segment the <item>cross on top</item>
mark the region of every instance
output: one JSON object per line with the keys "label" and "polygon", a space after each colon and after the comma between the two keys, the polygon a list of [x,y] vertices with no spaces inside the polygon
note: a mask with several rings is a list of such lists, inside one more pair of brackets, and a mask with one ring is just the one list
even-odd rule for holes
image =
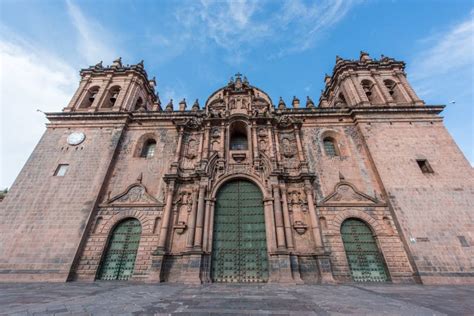
{"label": "cross on top", "polygon": [[238,78],[239,80],[242,75],[239,71],[236,75],[235,73],[236,79]]}

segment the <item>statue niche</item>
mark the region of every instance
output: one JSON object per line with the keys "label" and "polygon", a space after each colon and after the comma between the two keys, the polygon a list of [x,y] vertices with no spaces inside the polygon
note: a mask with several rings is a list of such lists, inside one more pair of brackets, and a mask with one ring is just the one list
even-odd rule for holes
{"label": "statue niche", "polygon": [[187,228],[188,218],[192,208],[192,193],[189,191],[183,191],[185,190],[179,192],[176,200],[175,201],[175,217],[174,228],[177,234],[183,234],[186,228]]}
{"label": "statue niche", "polygon": [[193,169],[195,166],[197,159],[199,148],[199,140],[195,139],[193,135],[187,135],[185,138],[185,142],[184,157],[182,165],[183,170],[184,169]]}
{"label": "statue niche", "polygon": [[298,188],[288,190],[288,200],[290,215],[293,226],[297,233],[301,235],[305,233],[307,226],[306,221],[307,223],[306,215],[308,210],[307,209],[306,197],[304,191]]}

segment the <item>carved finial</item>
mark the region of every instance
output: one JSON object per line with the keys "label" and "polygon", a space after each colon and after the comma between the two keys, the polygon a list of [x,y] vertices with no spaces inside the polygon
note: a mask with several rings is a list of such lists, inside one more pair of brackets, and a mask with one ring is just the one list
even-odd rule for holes
{"label": "carved finial", "polygon": [[169,103],[167,104],[165,110],[168,111],[173,111],[173,99],[170,99]]}
{"label": "carved finial", "polygon": [[245,84],[249,84],[249,82],[246,76],[243,77],[243,81]]}
{"label": "carved finial", "polygon": [[101,61],[95,65],[95,68],[103,68],[103,61]]}
{"label": "carved finial", "polygon": [[282,98],[282,97],[279,98],[278,109],[285,109],[286,107],[286,105],[283,99]]}
{"label": "carved finial", "polygon": [[331,80],[331,76],[329,76],[326,72],[325,76],[324,81],[327,86],[329,84]]}
{"label": "carved finial", "polygon": [[234,83],[234,79],[231,75],[228,85],[232,85]]}
{"label": "carved finial", "polygon": [[149,83],[153,88],[156,87],[156,80],[154,76],[150,81],[149,79]]}
{"label": "carved finial", "polygon": [[192,107],[192,111],[197,111],[201,108],[200,107],[198,99],[196,99]]}
{"label": "carved finial", "polygon": [[345,177],[341,174],[343,173],[339,172],[339,177],[340,181],[344,181],[345,179]]}
{"label": "carved finial", "polygon": [[179,102],[179,111],[185,111],[187,106],[187,104],[185,98],[183,98],[183,100]]}
{"label": "carved finial", "polygon": [[338,64],[338,63],[343,61],[343,59],[338,55],[336,55],[336,64]]}
{"label": "carved finial", "polygon": [[144,68],[144,60],[142,60],[136,65],[139,67]]}
{"label": "carved finial", "polygon": [[368,53],[364,51],[360,51],[360,61],[366,62],[364,61],[370,61],[371,59]]}
{"label": "carved finial", "polygon": [[295,96],[293,96],[292,104],[293,108],[299,108],[300,102],[300,100]]}
{"label": "carved finial", "polygon": [[137,181],[138,183],[142,183],[143,175],[143,173],[140,173],[138,177],[137,176]]}
{"label": "carved finial", "polygon": [[315,107],[314,103],[310,97],[308,95],[307,97],[306,104],[306,108],[313,108]]}
{"label": "carved finial", "polygon": [[112,66],[115,67],[121,68],[122,66],[122,61],[121,57],[118,57],[115,61],[114,59]]}

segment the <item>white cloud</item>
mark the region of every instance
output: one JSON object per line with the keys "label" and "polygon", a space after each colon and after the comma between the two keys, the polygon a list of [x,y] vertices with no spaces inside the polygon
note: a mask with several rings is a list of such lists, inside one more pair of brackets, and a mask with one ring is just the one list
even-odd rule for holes
{"label": "white cloud", "polygon": [[414,76],[417,80],[430,77],[434,75],[444,74],[467,67],[472,70],[474,63],[474,11],[472,11],[468,19],[456,25],[447,32],[437,34],[421,41],[428,48],[417,55],[413,62],[414,72]]}
{"label": "white cloud", "polygon": [[69,0],[67,3],[68,12],[71,18],[71,21],[77,32],[78,37],[77,48],[79,55],[90,65],[94,64],[102,60],[111,62],[113,60],[118,57],[115,47],[110,43],[111,39],[116,39],[117,37],[110,33],[98,22],[90,18],[86,18],[80,8]]}
{"label": "white cloud", "polygon": [[[445,113],[445,123],[448,129],[455,138],[457,143],[464,152],[473,166],[474,164],[474,111],[472,105],[474,97],[474,9],[467,18],[445,31],[434,34],[420,41],[421,48],[410,61],[408,73],[413,75],[411,81],[419,96],[429,104],[433,101],[437,104],[448,104]],[[455,100],[456,104],[450,104],[450,100]]]}
{"label": "white cloud", "polygon": [[294,52],[300,52],[308,49],[312,47],[320,36],[328,29],[343,19],[354,5],[361,1],[349,0],[321,1],[313,3],[313,2],[306,4],[300,0],[287,0],[281,9],[277,17],[277,24],[289,32],[289,37],[288,48],[283,49],[276,55],[279,56]]}
{"label": "white cloud", "polygon": [[72,68],[56,57],[46,53],[26,42],[19,40],[12,40],[0,39],[0,119],[1,123],[0,136],[0,188],[12,186],[11,185],[39,140],[45,129],[44,125],[46,121],[43,114],[35,110],[39,109],[45,111],[59,111],[66,106],[73,94],[79,79],[76,70]]}
{"label": "white cloud", "polygon": [[284,2],[266,1],[261,2],[244,0],[216,1],[204,0],[189,6],[180,8],[176,12],[176,18],[178,22],[196,43],[207,45],[212,42],[230,52],[230,57],[224,59],[233,64],[238,64],[244,61],[244,56],[251,49],[265,43],[276,43],[283,47],[280,51],[275,53],[272,57],[280,57],[290,53],[303,51],[313,47],[319,36],[326,30],[343,19],[354,5],[361,1],[353,0],[338,0],[334,1],[324,0],[317,3],[306,4],[299,0],[289,0]]}

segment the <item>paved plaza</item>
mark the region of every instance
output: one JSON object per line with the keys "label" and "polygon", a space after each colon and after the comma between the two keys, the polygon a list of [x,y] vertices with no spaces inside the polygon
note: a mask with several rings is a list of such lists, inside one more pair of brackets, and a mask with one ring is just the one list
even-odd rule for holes
{"label": "paved plaza", "polygon": [[258,285],[231,285],[213,284],[197,286],[174,284],[139,284],[119,282],[96,282],[94,283],[45,283],[23,284],[0,284],[0,315],[7,315],[71,315],[115,315],[119,314],[136,315],[311,315],[336,315],[341,314],[370,315],[474,315],[474,286],[433,286],[384,284],[380,285],[311,285],[289,286],[272,284]]}

